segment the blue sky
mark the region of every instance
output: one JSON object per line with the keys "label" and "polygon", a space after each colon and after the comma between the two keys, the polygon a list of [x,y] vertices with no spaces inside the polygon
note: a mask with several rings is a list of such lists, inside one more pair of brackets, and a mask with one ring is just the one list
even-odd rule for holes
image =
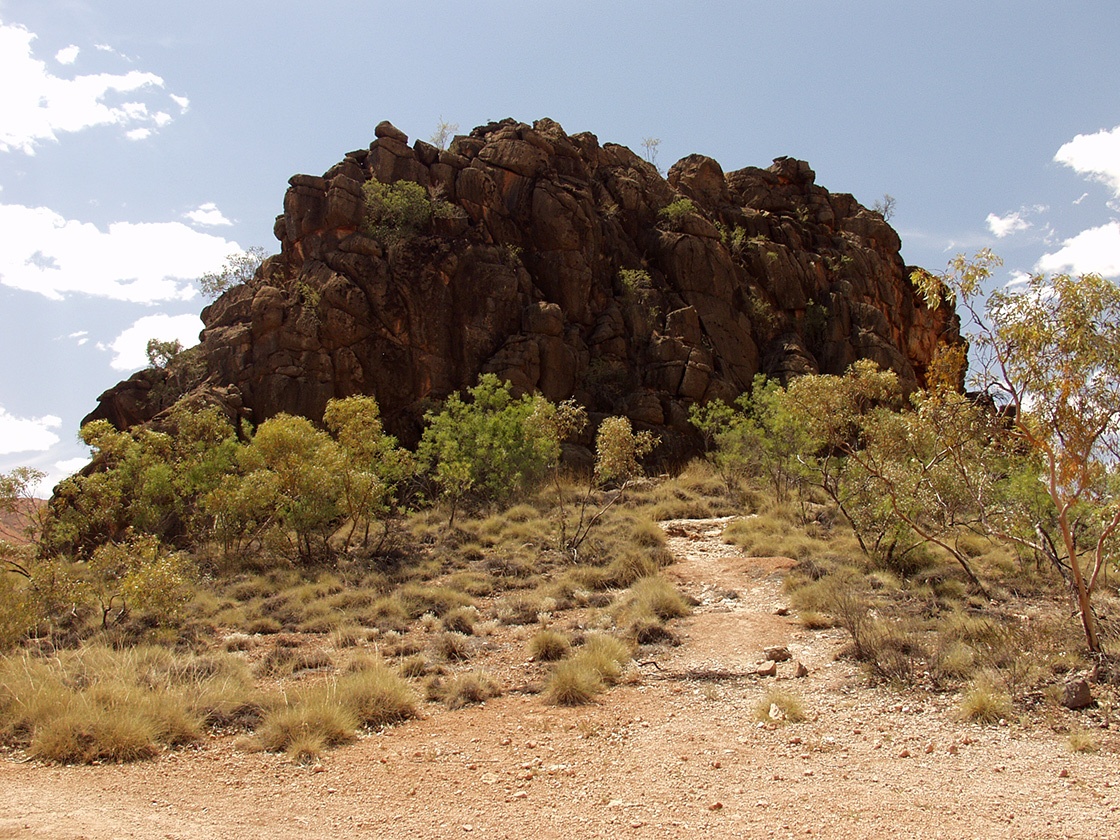
{"label": "blue sky", "polygon": [[663,168],[692,151],[712,156],[728,171],[789,154],[810,161],[820,184],[870,205],[885,193],[893,194],[907,262],[938,270],[955,254],[990,247],[1005,258],[1006,280],[1034,271],[1095,271],[1120,279],[1120,17],[1115,2],[868,2],[831,0],[644,2],[389,2],[254,0],[0,0],[0,472],[25,464],[49,473],[41,491],[86,460],[77,425],[103,391],[142,366],[148,337],[196,339],[203,301],[192,281],[233,252],[255,245],[277,250],[271,230],[292,173],[321,174],[348,151],[369,145],[376,123],[387,118],[412,137],[428,138],[442,119],[468,129],[508,115],[527,122],[544,117],[640,151],[644,137],[660,138],[657,161]]}

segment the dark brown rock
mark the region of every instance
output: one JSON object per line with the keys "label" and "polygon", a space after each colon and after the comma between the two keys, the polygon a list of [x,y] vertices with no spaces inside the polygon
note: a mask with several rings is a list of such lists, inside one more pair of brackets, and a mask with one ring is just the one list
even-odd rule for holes
{"label": "dark brown rock", "polygon": [[1064,685],[1061,700],[1062,705],[1067,708],[1076,710],[1090,706],[1094,702],[1089,684],[1085,679],[1078,678],[1071,680]]}
{"label": "dark brown rock", "polygon": [[398,129],[390,122],[386,120],[379,123],[375,128],[374,133],[376,138],[381,139],[387,138],[398,142],[402,144],[407,144],[408,138],[406,134]]}
{"label": "dark brown rock", "polygon": [[[841,373],[855,359],[870,358],[894,369],[907,389],[919,386],[939,340],[958,340],[959,321],[950,307],[930,310],[913,291],[896,232],[849,195],[828,193],[805,162],[781,157],[768,169],[751,167],[727,173],[711,158],[692,154],[671,167],[667,181],[633,151],[586,133],[571,135],[546,118],[531,126],[508,119],[475,129],[443,152],[382,122],[369,149],[349,153],[322,176],[293,175],[274,229],[281,246],[248,285],[230,290],[203,311],[203,390],[220,402],[236,395],[238,413],[259,422],[282,410],[319,419],[328,399],[361,392],[377,396],[390,431],[414,442],[430,402],[472,385],[481,371],[494,371],[524,392],[536,390],[555,400],[577,396],[595,416],[618,412],[661,433],[667,453],[684,454],[697,444],[686,418],[693,402],[739,395],[759,372],[784,379],[809,372]],[[378,241],[364,231],[363,184],[373,177],[383,182],[416,181],[449,203],[427,229],[395,241]],[[154,418],[172,391],[159,372],[143,372],[102,395],[95,416],[124,427]],[[669,230],[659,211],[684,196],[698,208]],[[645,271],[641,284],[620,282],[621,270]]]}

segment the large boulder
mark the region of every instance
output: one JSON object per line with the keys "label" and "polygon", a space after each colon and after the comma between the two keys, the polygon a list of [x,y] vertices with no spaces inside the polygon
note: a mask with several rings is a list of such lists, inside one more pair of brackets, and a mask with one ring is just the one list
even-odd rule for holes
{"label": "large boulder", "polygon": [[[632,151],[586,133],[569,136],[551,119],[529,125],[508,119],[477,128],[444,150],[409,138],[388,121],[378,124],[371,147],[351,152],[322,176],[293,175],[274,229],[281,246],[248,284],[231,289],[203,312],[204,331],[191,363],[202,366],[203,391],[237,396],[237,413],[258,423],[281,411],[320,419],[328,399],[362,393],[377,396],[388,428],[407,441],[416,440],[425,410],[451,393],[473,385],[481,371],[494,371],[523,391],[539,391],[555,401],[575,396],[594,414],[624,413],[642,427],[656,427],[676,450],[686,449],[688,407],[697,402],[741,393],[759,372],[784,379],[809,372],[840,373],[855,359],[870,358],[895,370],[906,388],[919,387],[938,342],[959,342],[959,321],[950,306],[930,310],[913,289],[894,229],[849,195],[828,193],[806,162],[779,157],[771,167],[725,172],[712,158],[692,154],[671,167],[667,179]],[[441,202],[430,227],[398,237],[376,239],[364,226],[363,183],[374,178],[387,184],[414,180]],[[122,427],[146,421],[166,407],[171,384],[199,379],[145,371],[102,395],[93,415]],[[680,198],[690,198],[697,210],[670,224],[660,211]]]}

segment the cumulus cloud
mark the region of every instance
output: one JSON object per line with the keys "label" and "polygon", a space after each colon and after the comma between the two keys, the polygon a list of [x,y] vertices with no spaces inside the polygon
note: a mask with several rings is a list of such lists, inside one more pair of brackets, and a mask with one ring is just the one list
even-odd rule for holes
{"label": "cumulus cloud", "polygon": [[77,457],[69,459],[55,462],[55,471],[53,471],[51,476],[55,483],[63,479],[72,475],[89,463],[90,459],[82,457]]}
{"label": "cumulus cloud", "polygon": [[1014,233],[1026,230],[1031,227],[1031,223],[1023,219],[1020,212],[1014,212],[1002,217],[989,213],[986,220],[989,230],[998,238],[1003,238]]}
{"label": "cumulus cloud", "polygon": [[[57,141],[59,133],[75,132],[95,126],[114,125],[124,128],[132,139],[138,139],[133,132],[160,124],[139,97],[163,96],[164,80],[155,74],[133,70],[123,74],[80,75],[70,80],[51,75],[44,62],[33,57],[32,43],[37,36],[22,26],[0,23],[0,77],[6,81],[0,88],[0,111],[4,116],[0,129],[0,151],[18,150],[31,155],[42,141]],[[67,64],[77,60],[79,49],[70,45],[54,55],[60,63]],[[125,95],[137,97],[129,101],[111,104]]]}
{"label": "cumulus cloud", "polygon": [[189,212],[183,215],[197,225],[208,226],[225,226],[232,225],[232,222],[222,214],[214,202],[208,202]]}
{"label": "cumulus cloud", "polygon": [[154,338],[163,341],[179,340],[184,349],[198,344],[198,336],[203,326],[201,319],[195,315],[170,316],[163,313],[142,317],[120,334],[109,345],[98,345],[103,349],[112,351],[114,355],[110,363],[112,368],[119,371],[132,371],[148,366],[147,343]]}
{"label": "cumulus cloud", "polygon": [[236,242],[198,231],[183,222],[134,223],[122,222],[109,225],[106,231],[93,224],[67,219],[47,208],[0,204],[0,282],[11,287],[38,293],[58,301],[68,294],[79,293],[133,302],[146,303],[193,297],[194,293],[190,281],[221,266],[227,254],[241,250]]}
{"label": "cumulus cloud", "polygon": [[0,406],[0,455],[26,452],[45,451],[59,442],[60,437],[50,430],[61,427],[61,419],[53,414],[37,418],[22,418],[11,415],[4,408]]}
{"label": "cumulus cloud", "polygon": [[1120,276],[1120,222],[1114,221],[1104,225],[1086,230],[1063,242],[1062,248],[1055,252],[1046,254],[1037,262],[1036,270],[1047,273],[1067,271],[1074,274],[1096,273],[1108,277]]}
{"label": "cumulus cloud", "polygon": [[1056,162],[1069,166],[1075,171],[1106,184],[1120,198],[1120,125],[1110,130],[1101,130],[1094,134],[1078,135],[1059,149],[1054,158]]}
{"label": "cumulus cloud", "polygon": [[190,104],[190,100],[186,97],[179,96],[171,93],[170,98],[180,107],[180,113],[185,113],[189,108]]}
{"label": "cumulus cloud", "polygon": [[80,51],[79,47],[75,45],[71,45],[59,50],[55,55],[55,59],[59,64],[66,65],[70,65],[74,63]]}

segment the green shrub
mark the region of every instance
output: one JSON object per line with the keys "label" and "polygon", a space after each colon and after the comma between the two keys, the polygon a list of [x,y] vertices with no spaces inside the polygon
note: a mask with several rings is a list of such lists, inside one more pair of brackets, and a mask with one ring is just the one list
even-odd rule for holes
{"label": "green shrub", "polygon": [[559,441],[551,428],[556,409],[542,397],[526,395],[514,400],[510,384],[491,374],[484,374],[465,400],[457,393],[449,397],[440,413],[429,412],[424,416],[428,424],[421,439],[417,457],[429,466],[442,494],[452,504],[451,519],[453,524],[457,505],[465,499],[503,502],[540,481],[559,455]]}
{"label": "green shrub", "polygon": [[432,216],[432,202],[427,190],[419,184],[411,181],[402,181],[387,185],[375,180],[368,180],[363,186],[366,208],[366,230],[375,239],[390,244],[408,236],[414,235],[430,223]]}
{"label": "green shrub", "polygon": [[682,227],[685,218],[698,212],[696,206],[690,199],[682,197],[674,201],[659,211],[659,215],[670,230],[679,231]]}

